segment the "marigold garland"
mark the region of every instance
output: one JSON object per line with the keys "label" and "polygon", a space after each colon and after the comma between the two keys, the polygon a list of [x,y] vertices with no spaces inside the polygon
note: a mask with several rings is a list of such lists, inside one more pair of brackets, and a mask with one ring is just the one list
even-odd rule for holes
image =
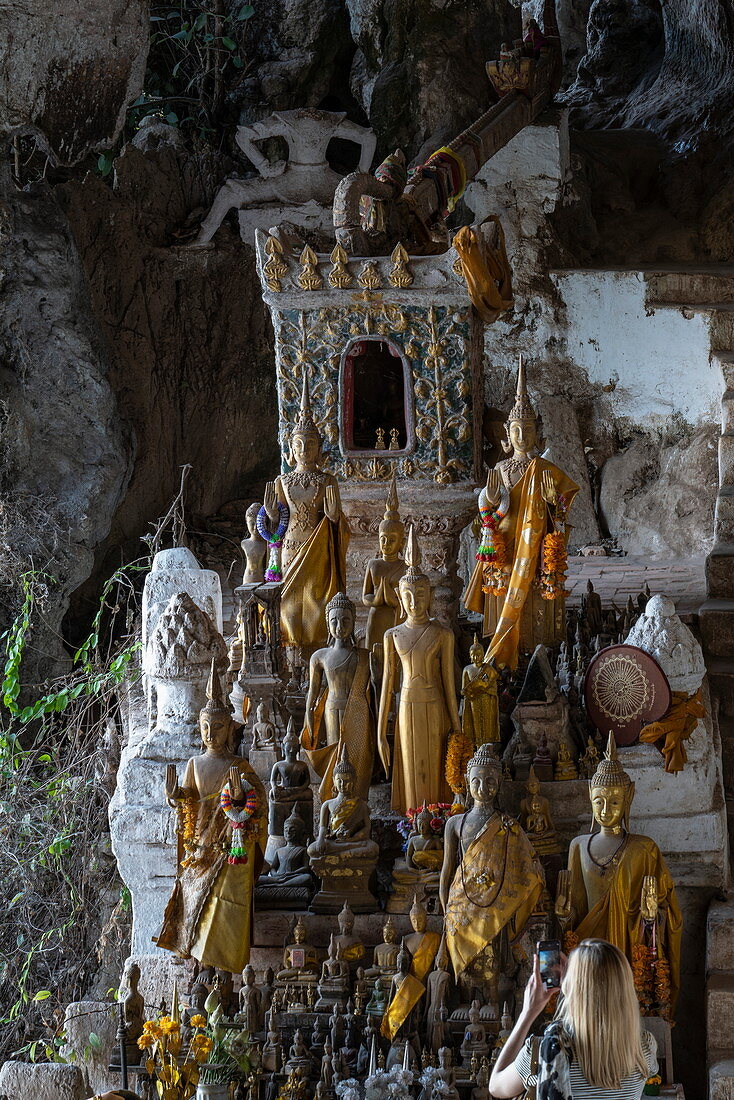
{"label": "marigold garland", "polygon": [[504,517],[505,513],[487,508],[481,508],[480,513],[482,521],[482,536],[476,554],[476,560],[483,563],[482,577],[483,581],[482,589],[485,594],[502,595],[507,589],[511,570],[508,561],[506,537],[499,529],[499,524]]}
{"label": "marigold garland", "polygon": [[463,794],[466,790],[466,771],[470,760],[474,752],[474,745],[471,739],[461,730],[450,732],[447,749],[445,772],[447,782],[455,794]]}
{"label": "marigold garland", "polygon": [[542,568],[540,578],[540,594],[543,599],[552,600],[565,594],[565,585],[567,565],[567,556],[565,534],[560,531],[551,531],[544,536],[542,546]]}
{"label": "marigold garland", "polygon": [[234,806],[228,781],[222,789],[220,796],[220,805],[232,828],[232,837],[230,850],[227,859],[228,864],[246,864],[248,860],[248,854],[246,844],[256,829],[256,814],[259,807],[257,795],[253,788],[248,791],[244,808],[238,808]]}
{"label": "marigold garland", "polygon": [[188,796],[177,800],[176,808],[178,819],[178,831],[186,856],[181,862],[181,867],[185,868],[191,865],[194,861],[198,838],[196,834],[197,808],[194,799]]}
{"label": "marigold garland", "polygon": [[635,988],[639,1002],[644,1014],[651,1014],[655,1001],[654,955],[651,948],[642,942],[632,946],[632,959],[631,964]]}

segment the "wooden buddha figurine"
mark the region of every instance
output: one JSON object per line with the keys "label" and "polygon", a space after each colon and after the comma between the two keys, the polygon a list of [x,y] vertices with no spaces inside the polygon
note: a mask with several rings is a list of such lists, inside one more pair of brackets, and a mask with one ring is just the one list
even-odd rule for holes
{"label": "wooden buddha figurine", "polygon": [[560,850],[551,817],[550,803],[540,792],[540,783],[531,767],[526,786],[528,794],[521,800],[519,821],[535,850],[539,856],[557,854]]}
{"label": "wooden buddha figurine", "polygon": [[411,902],[418,893],[422,896],[437,895],[440,869],[443,861],[443,841],[433,832],[432,825],[433,816],[424,803],[423,808],[414,818],[412,831],[409,837],[404,859],[397,861],[393,868],[392,877],[392,889],[388,902],[388,912],[406,913]]}
{"label": "wooden buddha figurine", "polygon": [[293,930],[293,943],[287,944],[284,950],[283,959],[283,966],[276,976],[277,983],[300,982],[316,983],[318,976],[318,958],[316,949],[307,942],[307,929],[303,918],[300,914]]}
{"label": "wooden buddha figurine", "polygon": [[390,915],[383,925],[383,942],[375,947],[373,951],[373,965],[365,973],[365,978],[374,979],[383,976],[391,978],[397,967],[397,956],[399,951],[398,940],[398,931]]}
{"label": "wooden buddha figurine", "polygon": [[331,598],[346,587],[346,549],[349,532],[341,507],[337,480],[334,475],[321,469],[322,439],[311,410],[307,376],[304,368],[300,411],[291,436],[288,463],[295,468],[267,485],[264,502],[273,533],[277,530],[282,514],[277,505],[286,505],[289,516],[281,553],[281,561],[284,578],[281,593],[281,617],[282,639],[285,645],[299,647],[305,659],[326,640],[325,606]]}
{"label": "wooden buddha figurine", "polygon": [[246,567],[243,577],[242,584],[261,584],[264,580],[267,544],[257,530],[257,521],[261,506],[257,501],[248,507],[246,513],[246,522],[248,530],[248,537],[242,539],[241,546],[246,562]]}
{"label": "wooden buddha figurine", "polygon": [[350,983],[350,973],[348,963],[340,958],[336,938],[332,935],[330,939],[328,954],[322,965],[322,972],[318,984],[318,1000],[316,1004],[316,1011],[339,1005],[344,1008],[349,997]]}
{"label": "wooden buddha figurine", "polygon": [[383,677],[378,720],[378,747],[385,772],[389,773],[390,755],[387,734],[393,694],[402,678],[396,724],[392,786],[392,808],[403,814],[422,805],[452,801],[452,794],[445,776],[445,761],[449,733],[460,729],[454,674],[454,633],[430,616],[431,588],[428,577],[420,571],[421,556],[414,527],[410,525],[406,553],[408,569],[399,582],[400,597],[406,613],[406,622],[387,630],[384,637]]}
{"label": "wooden buddha figurine", "polygon": [[462,675],[462,730],[475,747],[488,742],[499,744],[500,740],[498,691],[499,674],[493,666],[484,662],[484,648],[475,635],[470,651],[470,664],[464,668]]}
{"label": "wooden buddha figurine", "polygon": [[444,924],[446,940],[457,982],[462,990],[476,988],[498,1012],[498,972],[499,937],[507,935],[513,940],[521,934],[542,893],[544,882],[531,844],[515,820],[497,811],[495,804],[501,773],[501,765],[491,745],[486,744],[476,751],[467,768],[467,781],[472,803],[470,811],[448,818],[444,835],[444,861],[441,876],[440,897],[445,916]]}
{"label": "wooden buddha figurine", "polygon": [[[338,592],[326,606],[326,619],[330,640],[329,646],[315,651],[310,660],[309,685],[302,742],[313,768],[322,778],[319,794],[322,801],[333,795],[333,769],[340,755],[342,744],[347,745],[350,760],[356,771],[358,796],[367,799],[372,775],[375,743],[375,725],[371,702],[369,659],[368,651],[357,646],[354,635],[356,616],[355,604],[342,592]],[[322,732],[325,736],[325,747],[319,747]]]}
{"label": "wooden buddha figurine", "polygon": [[316,888],[316,879],[310,867],[310,861],[305,843],[307,828],[298,812],[298,806],[294,804],[290,815],[283,825],[285,844],[277,848],[272,857],[268,872],[259,877],[255,891],[256,900],[260,908],[293,908],[297,904],[307,906]]}
{"label": "wooden buddha figurine", "polygon": [[567,949],[586,938],[602,938],[614,944],[634,962],[636,945],[654,939],[656,958],[669,973],[669,1003],[649,1006],[650,1012],[668,1015],[674,1010],[679,984],[682,921],[674,884],[659,848],[651,838],[628,832],[629,811],[634,795],[634,785],[619,762],[614,736],[610,733],[606,752],[589,784],[592,813],[599,830],[573,839],[569,848],[568,869],[559,876],[556,915],[565,931]]}
{"label": "wooden buddha figurine", "polygon": [[407,566],[401,555],[405,541],[405,527],[399,516],[396,478],[393,476],[386,504],[385,513],[378,530],[380,556],[369,560],[366,567],[362,596],[362,603],[369,608],[366,632],[366,649],[371,653],[375,644],[382,649],[385,631],[402,621],[404,614],[398,591],[399,580]]}
{"label": "wooden buddha figurine", "polygon": [[295,808],[304,823],[306,836],[311,836],[313,831],[313,794],[310,784],[310,775],[308,765],[299,759],[300,741],[295,728],[291,718],[282,745],[285,759],[274,762],[270,779],[268,828],[270,837],[283,837],[285,822]]}
{"label": "wooden buddha figurine", "polygon": [[180,823],[177,879],[164,914],[163,927],[157,939],[158,946],[186,958],[194,957],[203,966],[211,966],[230,973],[241,973],[249,959],[254,884],[262,865],[266,836],[266,797],[261,782],[248,762],[235,753],[235,725],[228,705],[224,702],[221,684],[213,661],[207,692],[207,703],[200,713],[199,723],[204,753],[189,759],[181,787],[177,781],[175,765],[169,765],[166,774],[166,796],[169,804],[178,811]]}
{"label": "wooden buddha figurine", "polygon": [[[477,563],[462,600],[467,609],[484,615],[483,635],[492,637],[487,660],[495,660],[497,667],[517,667],[519,653],[532,653],[538,644],[556,646],[565,632],[564,609],[565,546],[567,539],[566,516],[578,488],[559,467],[539,456],[538,439],[538,419],[527,392],[522,357],[519,365],[515,403],[505,424],[507,439],[502,446],[509,455],[488,472],[486,487],[480,492],[479,505],[484,535],[477,554]],[[555,536],[548,543],[545,536]]]}
{"label": "wooden buddha figurine", "polygon": [[468,1069],[474,1057],[481,1059],[489,1055],[489,1046],[486,1029],[481,1021],[479,1000],[474,1000],[469,1008],[468,1021],[465,1027],[460,1051],[464,1068]]}

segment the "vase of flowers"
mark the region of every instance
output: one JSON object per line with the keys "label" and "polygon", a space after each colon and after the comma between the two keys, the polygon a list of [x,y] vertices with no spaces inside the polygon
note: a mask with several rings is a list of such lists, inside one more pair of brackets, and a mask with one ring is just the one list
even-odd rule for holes
{"label": "vase of flowers", "polygon": [[196,1100],[228,1100],[229,1092],[229,1088],[228,1084],[220,1082],[207,1082],[200,1080],[197,1087]]}
{"label": "vase of flowers", "polygon": [[661,1077],[657,1074],[648,1078],[643,1091],[643,1095],[655,1096],[659,1096],[662,1082]]}

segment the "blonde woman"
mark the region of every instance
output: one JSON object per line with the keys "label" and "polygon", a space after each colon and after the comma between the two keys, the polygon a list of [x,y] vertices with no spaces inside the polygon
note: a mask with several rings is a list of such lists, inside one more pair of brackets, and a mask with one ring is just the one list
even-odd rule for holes
{"label": "blonde woman", "polygon": [[526,988],[522,1010],[513,1030],[501,1050],[490,1080],[490,1094],[498,1100],[508,1100],[537,1084],[537,1100],[639,1100],[648,1077],[657,1071],[655,1040],[642,1026],[631,968],[624,954],[606,940],[583,940],[570,956],[561,985],[561,995],[555,1017],[538,1042],[527,1038],[533,1024],[555,991],[541,983],[539,957],[535,957],[534,970]]}

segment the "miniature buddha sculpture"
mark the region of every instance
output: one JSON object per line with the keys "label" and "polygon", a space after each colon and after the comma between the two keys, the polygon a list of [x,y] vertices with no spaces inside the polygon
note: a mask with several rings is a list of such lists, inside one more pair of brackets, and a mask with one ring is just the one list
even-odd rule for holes
{"label": "miniature buddha sculpture", "polygon": [[409,914],[412,931],[405,937],[403,942],[411,957],[411,971],[420,982],[424,982],[432,967],[441,942],[441,937],[440,933],[428,930],[428,912],[416,894]]}
{"label": "miniature buddha sculpture", "polygon": [[412,972],[412,958],[404,942],[398,954],[398,968],[391,981],[388,1005],[381,1024],[381,1034],[393,1043],[398,1037],[407,1038],[413,1034],[418,1017],[417,1007],[426,992],[426,986]]}
{"label": "miniature buddha sculpture", "polygon": [[540,783],[532,767],[526,784],[527,795],[521,800],[519,821],[539,857],[556,854],[560,851],[555,830],[552,822],[550,804],[547,798],[541,795]]}
{"label": "miniature buddha sculpture", "polygon": [[346,899],[337,919],[339,933],[335,938],[336,945],[338,950],[339,957],[349,964],[351,970],[355,970],[357,966],[364,958],[366,953],[364,945],[359,937],[354,934],[355,916]]}
{"label": "miniature buddha sculpture", "polygon": [[[357,776],[357,791],[361,798],[367,798],[372,775],[375,744],[375,725],[371,702],[370,672],[368,651],[357,646],[354,635],[356,616],[355,604],[342,592],[338,592],[327,605],[326,618],[330,640],[329,646],[315,651],[310,659],[309,686],[302,743],[307,750],[312,767],[322,779],[319,795],[322,801],[333,795],[333,770],[340,755],[342,746],[346,745]],[[323,733],[326,746],[318,747]]]}
{"label": "miniature buddha sculpture", "polygon": [[313,1070],[313,1061],[305,1043],[303,1034],[300,1029],[296,1029],[285,1067],[285,1073],[292,1073],[299,1069],[304,1078],[308,1078]]}
{"label": "miniature buddha sculpture", "polygon": [[393,975],[397,972],[397,959],[396,961],[396,967],[391,974],[386,974],[377,977],[371,996],[366,1007],[366,1013],[368,1017],[382,1019],[387,1009],[389,1002],[389,998]]}
{"label": "miniature buddha sculpture", "polygon": [[601,598],[594,588],[592,581],[587,579],[585,594],[582,597],[582,613],[586,621],[591,637],[596,636],[602,632],[604,624],[602,603]]}
{"label": "miniature buddha sculpture", "polygon": [[440,870],[443,860],[443,840],[435,834],[432,827],[433,816],[424,803],[423,808],[414,818],[413,830],[409,836],[404,860],[396,862],[392,874],[392,890],[388,903],[388,912],[406,912],[417,892],[424,896],[437,897]]}
{"label": "miniature buddha sculpture", "polygon": [[393,695],[401,681],[395,737],[392,782],[392,808],[402,814],[423,804],[452,802],[452,795],[445,776],[445,762],[449,733],[460,730],[454,673],[454,633],[429,614],[432,591],[428,577],[420,571],[421,556],[414,527],[410,526],[405,557],[409,568],[399,581],[399,590],[407,621],[387,630],[384,636],[383,678],[378,719],[378,747],[385,772],[389,775],[390,753],[387,734]]}
{"label": "miniature buddha sculpture", "polygon": [[252,1036],[260,1031],[262,1020],[261,1016],[262,1000],[260,992],[256,984],[256,975],[253,967],[248,964],[242,972],[242,985],[239,995],[239,1013],[243,1021],[244,1029]]}
{"label": "miniature buddha sculpture", "polygon": [[300,411],[292,433],[287,461],[294,468],[267,485],[264,506],[274,534],[287,515],[287,526],[282,541],[281,562],[283,574],[281,597],[281,618],[282,640],[285,645],[299,647],[303,658],[308,659],[313,650],[326,643],[325,607],[335,594],[346,589],[346,550],[349,531],[342,511],[337,479],[320,468],[322,457],[322,439],[311,409],[307,376],[304,368]]}
{"label": "miniature buddha sculpture", "polygon": [[538,779],[544,782],[551,782],[554,778],[554,769],[552,757],[548,744],[546,733],[541,733],[532,763],[533,769]]}
{"label": "miniature buddha sculpture", "polygon": [[300,742],[291,718],[282,746],[285,758],[274,763],[270,778],[268,830],[270,837],[283,837],[285,821],[295,809],[304,822],[307,837],[313,834],[313,792],[310,785],[310,777],[308,765],[299,758]]}
{"label": "miniature buddha sculpture", "polygon": [[269,717],[268,708],[266,702],[260,702],[257,707],[256,712],[256,720],[253,726],[253,749],[258,750],[277,749],[276,729]]}
{"label": "miniature buddha sculpture", "polygon": [[579,759],[579,769],[580,777],[584,779],[591,780],[599,765],[599,751],[593,738],[589,735],[586,750]]}
{"label": "miniature buddha sculpture", "polygon": [[491,1100],[489,1091],[490,1065],[488,1059],[483,1059],[480,1063],[478,1071],[475,1078],[475,1085],[471,1091],[470,1100]]}
{"label": "miniature buddha sculpture", "polygon": [[500,740],[498,686],[499,674],[492,665],[484,662],[484,648],[475,635],[470,651],[470,664],[465,667],[462,674],[462,730],[472,745],[476,747],[487,742],[499,744]]}
{"label": "miniature buddha sculpture", "polygon": [[307,931],[303,916],[299,915],[293,931],[293,942],[285,946],[283,957],[283,968],[276,974],[276,979],[279,984],[293,982],[314,984],[318,977],[318,958],[316,949],[307,942]]}
{"label": "miniature buddha sculpture", "polygon": [[383,941],[373,949],[373,965],[364,973],[368,979],[385,976],[391,978],[397,969],[398,941],[398,931],[390,915],[383,925]]}
{"label": "miniature buddha sculpture", "polygon": [[571,756],[568,745],[564,740],[559,745],[557,758],[554,767],[554,779],[557,781],[573,780],[578,779],[578,771],[576,765]]}
{"label": "miniature buddha sculpture", "polygon": [[459,1100],[459,1094],[456,1084],[456,1074],[453,1065],[453,1055],[450,1047],[444,1046],[438,1052],[437,1078],[434,1084],[430,1100],[438,1100],[439,1096],[443,1100]]}
{"label": "miniature buddha sculpture", "polygon": [[502,447],[510,455],[490,470],[478,500],[483,533],[475,568],[462,600],[467,609],[484,615],[483,634],[492,638],[486,660],[502,667],[516,668],[520,654],[533,652],[538,644],[556,646],[565,632],[564,609],[567,530],[566,517],[578,488],[559,467],[539,456],[538,420],[527,391],[522,356],[519,365],[515,403],[505,425],[507,438]]}
{"label": "miniature buddha sculpture", "polygon": [[480,1010],[480,1004],[478,1000],[473,1000],[469,1010],[469,1018],[465,1028],[460,1051],[464,1068],[469,1069],[474,1058],[480,1059],[486,1057],[489,1053],[489,1046],[486,1029],[481,1021]]}
{"label": "miniature buddha sculpture", "polygon": [[266,1039],[262,1051],[262,1068],[264,1072],[274,1074],[280,1072],[282,1060],[282,1049],[280,1041],[279,1031],[275,1026],[273,1014],[269,1012]]}
{"label": "miniature buddha sculpture", "polygon": [[328,954],[322,965],[322,970],[318,985],[318,999],[316,1003],[316,1011],[322,1011],[327,1008],[337,1006],[344,1008],[349,997],[350,987],[350,973],[348,963],[340,958],[336,938],[332,935],[330,939]]}
{"label": "miniature buddha sculpture", "polygon": [[369,608],[366,632],[366,648],[369,653],[373,653],[373,647],[378,646],[381,654],[385,631],[402,621],[404,613],[398,590],[399,581],[407,566],[401,555],[405,541],[405,527],[400,518],[396,479],[393,475],[383,518],[378,528],[379,556],[369,560],[366,567],[362,595],[362,603]]}
{"label": "miniature buddha sculpture", "polygon": [[441,1016],[447,1016],[447,1008],[452,984],[449,969],[449,958],[443,943],[436,956],[433,969],[429,974],[427,980],[427,991],[424,1023],[427,1039],[431,1050],[436,1053],[444,1043],[445,1037],[445,1020]]}
{"label": "miniature buddha sculpture", "polygon": [[413,830],[409,837],[406,852],[406,861],[409,866],[419,871],[438,872],[442,866],[443,858],[443,843],[433,830],[432,826],[433,816],[424,802],[422,809],[415,819]]}
{"label": "miniature buddha sculpture", "polygon": [[203,966],[212,966],[230,973],[241,973],[249,959],[254,885],[261,868],[266,837],[265,792],[251,765],[235,752],[235,725],[229,708],[224,702],[220,680],[213,660],[205,705],[200,714],[199,723],[204,752],[188,761],[182,786],[178,784],[175,765],[169,765],[166,772],[166,799],[179,814],[179,856],[176,882],[165,911],[162,929],[157,939],[158,946],[186,958],[195,958]]}
{"label": "miniature buddha sculpture", "polygon": [[277,849],[273,855],[269,870],[258,879],[255,892],[256,901],[263,908],[291,908],[298,903],[309,904],[316,887],[316,879],[312,871],[306,845],[306,827],[298,812],[298,808],[295,803],[290,815],[283,825],[285,844]]}
{"label": "miniature buddha sculpture", "polygon": [[264,583],[267,548],[267,544],[258,531],[257,522],[261,507],[261,503],[255,502],[249,506],[246,512],[246,521],[248,532],[248,537],[242,539],[241,546],[246,562],[246,568],[243,576],[242,585]]}
{"label": "miniature buddha sculpture", "polygon": [[476,750],[467,768],[467,783],[472,805],[468,812],[448,818],[444,835],[444,860],[441,876],[441,893],[446,941],[457,981],[462,990],[476,988],[497,1011],[501,936],[513,940],[521,934],[542,893],[544,881],[531,844],[515,820],[497,811],[495,804],[502,768],[490,744]]}
{"label": "miniature buddha sculpture", "polygon": [[356,772],[349,759],[347,745],[342,745],[341,757],[333,772],[336,796],[322,803],[317,837],[308,849],[312,868],[321,880],[321,889],[312,902],[313,911],[339,912],[347,900],[354,912],[372,911],[376,901],[369,888],[369,878],[377,862],[379,847],[370,837],[371,825],[368,805],[356,792]]}
{"label": "miniature buddha sculpture", "polygon": [[144,999],[138,988],[141,974],[139,966],[135,963],[129,961],[124,970],[119,994],[119,998],[122,1003],[126,1028],[125,1041],[128,1065],[136,1065],[140,1057],[140,1051],[137,1045],[137,1041],[144,1032],[145,1008]]}
{"label": "miniature buddha sculpture", "polygon": [[[679,985],[682,921],[674,884],[659,848],[651,838],[628,831],[629,812],[634,795],[634,785],[620,764],[614,739],[610,732],[606,753],[589,783],[592,814],[599,831],[573,838],[569,849],[568,870],[559,876],[556,915],[566,934],[567,948],[586,938],[605,938],[625,953],[636,971],[636,946],[644,944],[651,948],[652,962],[658,972],[665,971],[667,990],[658,983],[651,1003],[643,1004],[643,1012],[670,1017],[674,1011]],[[639,997],[647,977],[655,985],[654,976],[635,972]]]}

